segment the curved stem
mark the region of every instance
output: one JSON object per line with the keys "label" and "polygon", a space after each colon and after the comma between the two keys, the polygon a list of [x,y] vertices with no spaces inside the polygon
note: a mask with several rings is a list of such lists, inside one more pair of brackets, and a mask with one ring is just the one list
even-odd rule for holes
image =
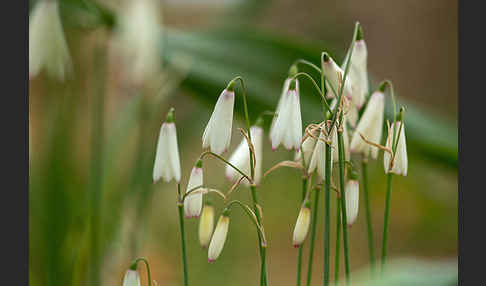
{"label": "curved stem", "polygon": [[314,248],[316,233],[317,217],[318,213],[319,199],[319,189],[317,186],[315,189],[315,196],[314,201],[313,214],[311,224],[311,235],[309,251],[309,260],[308,265],[307,280],[306,285],[309,286],[311,285],[312,271]]}
{"label": "curved stem", "polygon": [[262,247],[266,247],[266,243],[265,236],[263,229],[258,221],[257,222],[256,216],[247,205],[244,204],[237,200],[234,200],[227,204],[227,205],[224,211],[222,212],[226,212],[231,210],[232,206],[236,204],[237,205],[241,207],[249,217],[257,229],[257,230],[263,239],[262,244],[261,242]]}
{"label": "curved stem", "polygon": [[339,277],[340,259],[340,252],[341,232],[341,213],[340,215],[341,210],[340,199],[338,195],[336,197],[336,207],[337,205],[336,212],[336,236],[335,257],[335,267],[334,284],[337,286],[338,284]]}
{"label": "curved stem", "polygon": [[226,164],[230,166],[238,172],[250,182],[250,183],[254,181],[246,174],[238,168],[221,156],[217,154],[210,151],[204,151],[200,156],[201,161],[206,155],[211,155],[222,161]]}
{"label": "curved stem", "polygon": [[368,179],[367,164],[366,160],[362,160],[362,171],[363,185],[363,189],[365,205],[366,218],[367,222],[368,241],[370,268],[373,275],[374,273],[375,260],[374,247],[373,232],[372,227],[370,207],[369,199],[368,184]]}
{"label": "curved stem", "polygon": [[[344,146],[342,130],[338,130],[337,134],[338,136],[339,161],[340,185],[341,193],[340,191],[341,197],[341,212],[342,216],[343,238],[343,245],[345,266],[346,284],[349,285],[350,280],[349,257],[348,251],[347,220],[346,208],[345,185],[345,179],[344,160],[345,162]],[[342,123],[342,114],[340,120]]]}
{"label": "curved stem", "polygon": [[328,111],[332,114],[332,111],[330,107],[325,99],[325,97],[323,93],[313,78],[308,74],[304,72],[300,72],[296,74],[291,78],[295,79],[299,76],[304,76],[310,80],[313,84],[315,88],[316,89],[323,100],[324,103],[327,110]]}
{"label": "curved stem", "polygon": [[330,186],[332,161],[331,152],[331,147],[327,143],[325,146],[325,182],[324,186],[325,196],[325,204],[324,209],[325,213],[324,220],[324,267],[323,276],[324,274],[323,285],[328,286],[330,278],[329,276],[330,272],[330,210],[330,200],[331,184]]}
{"label": "curved stem", "polygon": [[[297,281],[296,285],[299,286],[301,285],[301,274],[302,262],[303,244],[301,244],[298,249],[297,268]],[[306,197],[306,193],[308,181],[308,179],[307,177],[303,177],[302,180],[302,198],[301,203],[303,203]]]}
{"label": "curved stem", "polygon": [[387,186],[386,201],[385,205],[384,224],[383,236],[382,247],[382,259],[381,263],[382,263],[381,271],[384,272],[384,271],[386,260],[387,251],[386,246],[387,248],[388,233],[389,217],[390,205],[392,189],[392,173],[388,173],[387,180]]}
{"label": "curved stem", "polygon": [[147,272],[148,285],[151,286],[152,282],[151,275],[150,267],[148,262],[146,258],[142,257],[138,258],[132,263],[136,265],[139,261],[143,261],[144,262],[146,266]]}
{"label": "curved stem", "polygon": [[298,64],[303,64],[307,65],[311,67],[321,74],[322,72],[322,70],[317,66],[309,61],[308,61],[304,59],[298,59],[294,61],[293,65]]}
{"label": "curved stem", "polygon": [[[182,253],[183,270],[184,284],[186,286],[188,286],[188,271],[187,266],[186,247],[185,234],[183,213],[184,213],[183,207],[183,203],[179,202],[178,203],[179,222],[181,235]],[[178,184],[178,190],[179,198],[181,198],[180,184]]]}

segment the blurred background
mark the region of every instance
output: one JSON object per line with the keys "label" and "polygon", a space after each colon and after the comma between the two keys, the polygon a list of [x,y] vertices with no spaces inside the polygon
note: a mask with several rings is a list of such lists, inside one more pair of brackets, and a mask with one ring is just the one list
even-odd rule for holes
{"label": "blurred background", "polygon": [[[71,61],[70,69],[63,73],[64,80],[43,71],[30,76],[29,99],[30,186],[29,191],[29,273],[31,285],[121,285],[124,273],[134,258],[144,255],[151,264],[153,278],[160,285],[183,285],[175,183],[152,183],[152,170],[159,128],[170,106],[175,107],[182,172],[182,187],[186,186],[190,170],[201,152],[201,137],[219,93],[236,74],[244,76],[249,99],[250,116],[253,121],[262,111],[275,109],[288,69],[295,59],[303,58],[319,65],[321,51],[327,51],[341,64],[351,40],[355,21],[361,22],[368,49],[368,65],[372,90],[383,79],[392,79],[399,103],[406,107],[407,140],[409,159],[408,177],[395,176],[392,196],[388,251],[390,260],[400,261],[397,268],[407,275],[424,278],[405,285],[454,285],[457,275],[457,0],[408,1],[313,1],[173,0],[161,1],[65,0],[59,2],[59,13]],[[258,190],[269,244],[267,254],[270,285],[291,285],[295,283],[297,250],[292,247],[292,231],[299,211],[301,195],[301,174],[293,169],[281,168],[264,178]],[[190,285],[258,285],[259,261],[256,231],[243,212],[234,212],[224,250],[215,264],[207,264],[207,252],[198,245],[198,220],[186,220]],[[371,205],[376,257],[381,249],[386,180],[381,156],[369,164]],[[349,231],[351,269],[358,277],[367,276],[368,254],[364,206],[361,199],[358,219]],[[301,106],[304,125],[321,121],[320,101],[309,81],[301,80]],[[232,185],[224,178],[224,166],[218,161],[209,158],[204,164],[204,183],[226,192]],[[321,203],[314,260],[312,285],[322,285],[323,253],[323,211]],[[293,160],[294,154],[281,148],[272,152],[268,138],[269,117],[264,144],[263,171],[283,160]],[[231,152],[241,140],[236,127],[244,127],[242,98],[237,95]],[[233,197],[250,203],[249,190],[242,186]],[[308,241],[304,247],[304,274],[307,270]],[[30,0],[30,21],[39,1]],[[214,197],[218,216],[224,204]],[[35,49],[50,45],[48,37]],[[335,206],[333,197],[330,211],[334,218]],[[391,108],[387,105],[387,119],[391,118]],[[332,217],[331,236],[336,231]],[[146,271],[140,266],[143,283]],[[303,71],[316,75],[312,70],[302,67]]]}

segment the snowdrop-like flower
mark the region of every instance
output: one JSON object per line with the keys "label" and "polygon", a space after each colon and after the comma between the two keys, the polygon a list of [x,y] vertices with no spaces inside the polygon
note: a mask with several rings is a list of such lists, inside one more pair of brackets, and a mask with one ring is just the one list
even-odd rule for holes
{"label": "snowdrop-like flower", "polygon": [[[360,39],[358,38],[355,44],[353,53],[351,59],[349,73],[349,77],[352,78],[352,88],[353,92],[351,101],[355,107],[359,110],[364,103],[368,92],[369,86],[368,80],[367,63],[367,47],[364,39]],[[359,36],[362,33],[358,33]]]}
{"label": "snowdrop-like flower", "polygon": [[223,213],[220,217],[210,243],[208,251],[208,261],[211,263],[215,261],[219,256],[222,250],[225,243],[229,226],[230,221],[229,216]]}
{"label": "snowdrop-like flower", "polygon": [[310,203],[307,199],[303,204],[299,213],[296,224],[294,229],[293,238],[293,246],[296,248],[300,246],[304,241],[308,233],[311,220],[311,216]]}
{"label": "snowdrop-like flower", "polygon": [[[328,93],[331,97],[336,97],[332,89],[339,95],[340,91],[339,89],[341,82],[344,78],[344,72],[326,52],[322,52],[322,58],[321,62],[322,66],[322,71],[324,75],[327,80],[326,85]],[[344,89],[343,94],[350,101],[352,97],[352,79],[348,72],[346,80]]]}
{"label": "snowdrop-like flower", "polygon": [[[278,102],[277,107],[275,111],[275,114],[279,115],[278,114],[282,105],[282,103],[286,97],[286,94],[290,84],[291,78],[289,75],[289,77],[285,79],[281,94]],[[271,124],[270,130],[273,130],[277,117],[278,116],[274,116]],[[272,134],[272,131],[269,133]],[[271,141],[271,136],[270,139]]]}
{"label": "snowdrop-like flower", "polygon": [[293,148],[299,151],[302,137],[302,123],[300,106],[299,89],[298,80],[293,80],[289,85],[288,89],[281,99],[280,106],[276,115],[275,121],[270,131],[270,135],[273,151],[282,143],[289,150]]}
{"label": "snowdrop-like flower", "polygon": [[[261,177],[262,155],[262,151],[263,129],[260,124],[256,124],[250,128],[251,139],[255,150],[256,163],[255,170],[254,179],[254,183],[258,185],[260,181]],[[241,142],[231,156],[229,162],[234,165],[239,169],[246,174],[250,174],[250,160],[249,149],[247,141],[244,137]],[[229,165],[226,166],[226,167],[226,176],[230,181],[234,182],[238,180],[242,175]],[[243,182],[248,185],[248,180],[244,178]]]}
{"label": "snowdrop-like flower", "polygon": [[313,153],[316,144],[317,138],[319,135],[319,128],[314,128],[316,129],[312,129],[308,132],[313,135],[311,137],[309,134],[302,144],[302,148],[298,151],[296,152],[294,161],[300,161],[302,158],[302,151],[304,155],[304,161],[306,165],[310,164],[311,157]]}
{"label": "snowdrop-like flower", "polygon": [[172,107],[166,116],[166,121],[162,124],[158,140],[156,155],[153,172],[153,180],[155,184],[162,177],[166,183],[174,179],[180,183],[181,173],[180,163],[177,139],[176,128],[174,120],[174,110]]}
{"label": "snowdrop-like flower", "polygon": [[357,178],[357,176],[353,176],[355,177],[353,178],[346,183],[345,188],[346,205],[347,225],[351,226],[357,218],[359,205],[359,184]]}
{"label": "snowdrop-like flower", "polygon": [[211,239],[212,234],[214,225],[214,208],[211,204],[207,203],[206,203],[203,208],[199,224],[199,240],[202,247],[205,248],[207,247]]}
{"label": "snowdrop-like flower", "polygon": [[141,286],[140,279],[138,272],[137,273],[136,269],[130,269],[126,271],[123,281],[123,286]]}
{"label": "snowdrop-like flower", "polygon": [[49,76],[64,80],[65,75],[72,71],[72,65],[60,18],[58,6],[58,1],[38,1],[34,7],[31,14],[29,24],[29,77],[33,77],[37,75],[41,69],[45,68]]}
{"label": "snowdrop-like flower", "polygon": [[213,112],[203,134],[202,139],[203,142],[202,147],[207,149],[209,147],[211,151],[219,155],[226,151],[230,144],[233,118],[233,112],[235,96],[233,86],[235,85],[231,82],[228,87],[221,93],[217,101]]}
{"label": "snowdrop-like flower", "polygon": [[126,7],[122,11],[119,18],[119,24],[116,33],[116,46],[122,53],[125,70],[128,74],[127,78],[135,83],[139,83],[145,79],[149,79],[156,75],[160,67],[160,43],[159,39],[160,33],[160,8],[156,1],[152,0],[139,0],[135,1],[126,1]]}
{"label": "snowdrop-like flower", "polygon": [[[325,145],[326,143],[322,140],[326,138],[323,132],[320,132],[319,139],[315,145],[315,146],[309,165],[308,173],[311,174],[317,167],[317,172],[320,177],[324,179],[325,177],[325,166],[326,156]],[[333,157],[334,156],[335,148],[331,148],[331,157]],[[335,133],[335,126],[333,129],[334,132],[331,134]],[[325,125],[322,122],[321,126]],[[332,137],[331,140],[333,140]],[[331,136],[334,137],[336,136]]]}
{"label": "snowdrop-like flower", "polygon": [[[185,197],[184,202],[184,207],[185,217],[188,218],[192,217],[196,218],[200,215],[202,207],[203,194],[200,188]],[[190,190],[199,186],[203,185],[203,177],[202,160],[199,159],[196,164],[192,169],[187,188],[186,192],[190,191]]]}
{"label": "snowdrop-like flower", "polygon": [[[396,135],[398,139],[398,144],[396,148],[396,154],[394,159],[393,166],[390,171],[390,155],[388,152],[384,152],[384,165],[385,173],[389,173],[389,172],[400,175],[406,176],[408,169],[408,162],[405,133],[405,126],[402,121],[398,121],[390,128],[390,132],[388,135],[386,143],[386,147],[391,150],[392,148],[393,135],[396,129]],[[399,133],[400,127],[401,128],[400,135]]]}
{"label": "snowdrop-like flower", "polygon": [[372,158],[376,159],[378,154],[378,148],[367,143],[361,138],[360,134],[373,143],[380,144],[382,134],[384,111],[384,93],[379,90],[374,92],[371,96],[364,112],[356,128],[351,141],[350,148],[352,153],[361,153],[367,157],[371,151]]}

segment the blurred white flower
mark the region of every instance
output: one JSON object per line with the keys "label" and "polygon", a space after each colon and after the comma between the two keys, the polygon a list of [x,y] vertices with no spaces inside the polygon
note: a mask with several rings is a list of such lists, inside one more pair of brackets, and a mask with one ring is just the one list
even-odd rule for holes
{"label": "blurred white flower", "polygon": [[305,201],[302,206],[298,216],[294,230],[293,237],[293,246],[296,248],[300,246],[304,241],[308,233],[311,220],[311,214],[310,205],[309,201]]}
{"label": "blurred white flower", "polygon": [[[250,128],[251,139],[255,150],[256,163],[255,167],[254,182],[257,186],[260,183],[261,175],[262,160],[263,128],[260,126],[255,125]],[[250,175],[250,164],[249,149],[247,141],[244,137],[241,142],[233,153],[228,161],[239,169],[246,174]],[[242,175],[229,165],[228,164],[226,167],[226,177],[232,182],[237,181]],[[247,186],[249,182],[247,179],[243,179],[243,181]]]}
{"label": "blurred white flower", "polygon": [[199,224],[199,240],[202,247],[205,248],[207,247],[211,239],[212,234],[214,225],[214,207],[211,205],[206,203],[203,208]]}
{"label": "blurred white flower", "polygon": [[271,127],[270,134],[272,149],[274,150],[282,143],[289,150],[293,148],[299,151],[302,137],[302,124],[299,93],[299,85],[297,80],[290,82],[287,90],[280,100],[279,105],[274,124]]}
{"label": "blurred white flower", "polygon": [[235,95],[234,90],[226,88],[221,93],[217,101],[213,112],[203,134],[202,141],[203,141],[202,148],[210,148],[211,151],[219,155],[226,151],[230,144],[233,118],[233,114]]}
{"label": "blurred white flower", "polygon": [[383,92],[379,91],[375,91],[371,96],[364,112],[356,128],[351,141],[350,147],[351,153],[361,153],[366,157],[368,157],[370,152],[373,159],[376,159],[378,154],[378,149],[376,146],[372,146],[367,143],[361,138],[360,134],[364,136],[368,140],[379,145],[381,140],[384,116],[384,105],[385,105]]}
{"label": "blurred white flower", "polygon": [[[202,189],[197,189],[185,197],[184,202],[184,210],[186,219],[191,217],[195,218],[199,217],[200,213],[201,213],[203,196]],[[198,159],[198,161],[191,171],[191,173],[187,187],[186,192],[187,192],[196,187],[203,185],[203,176],[202,161]]]}
{"label": "blurred white flower", "polygon": [[307,137],[302,144],[302,148],[296,152],[295,156],[294,161],[301,161],[302,157],[302,153],[303,151],[305,164],[307,167],[310,163],[311,157],[315,147],[319,133],[320,129],[318,128],[314,128],[309,130],[309,132],[312,136],[308,135]]}
{"label": "blurred white flower", "polygon": [[225,243],[229,226],[229,220],[230,222],[229,216],[224,214],[220,216],[220,217],[210,243],[208,251],[208,261],[211,263],[215,261],[219,256],[222,250]]}
{"label": "blurred white flower", "polygon": [[347,225],[350,226],[353,224],[356,219],[358,214],[359,202],[359,184],[357,180],[358,179],[351,179],[346,183],[345,187],[346,207],[346,211]]}
{"label": "blurred white flower", "polygon": [[[320,132],[319,139],[315,145],[315,146],[309,165],[308,173],[311,174],[317,167],[317,172],[319,176],[323,179],[325,179],[325,168],[326,154],[325,147],[326,143],[324,141],[326,137],[323,132]],[[331,159],[334,155],[335,149],[331,147]],[[336,129],[334,127],[332,135],[334,134]],[[331,142],[333,139],[336,136],[331,136]],[[324,123],[321,124],[324,126]],[[331,170],[332,172],[332,167]]]}
{"label": "blurred white flower", "polygon": [[[339,87],[344,79],[344,72],[326,52],[323,52],[321,61],[322,67],[322,71],[326,79],[327,79],[326,83],[327,93],[329,97],[336,97],[333,90],[339,95],[340,91]],[[348,74],[346,80],[344,89],[343,94],[348,100],[352,100],[352,79],[349,73]]]}
{"label": "blurred white flower", "polygon": [[150,0],[141,0],[131,1],[125,1],[124,7],[119,16],[119,25],[116,29],[116,47],[120,49],[123,58],[124,70],[126,73],[129,81],[136,83],[140,83],[157,75],[160,69],[161,63],[161,47],[160,43],[161,33],[160,19],[161,9],[160,1]]}
{"label": "blurred white flower", "polygon": [[140,279],[138,272],[135,270],[130,269],[126,271],[123,281],[123,286],[141,286]]}
{"label": "blurred white flower", "polygon": [[353,92],[351,101],[354,106],[359,110],[364,103],[368,92],[369,87],[367,65],[367,47],[364,39],[360,39],[355,42],[354,50],[351,59],[351,64],[348,75],[352,80],[351,84]]}
{"label": "blurred white flower", "polygon": [[58,6],[58,1],[37,1],[31,13],[29,24],[29,77],[35,77],[44,67],[49,76],[62,80],[72,71],[72,64],[62,25],[60,18]]}
{"label": "blurred white flower", "polygon": [[[392,148],[393,135],[396,129],[396,135],[398,139],[398,144],[396,150],[396,154],[394,159],[393,166],[390,171],[390,155],[388,152],[384,152],[384,165],[385,173],[389,173],[389,172],[400,175],[405,176],[407,175],[408,167],[408,158],[407,154],[405,130],[405,126],[402,121],[398,121],[390,128],[390,132],[388,135],[386,143],[386,147],[391,150]],[[402,128],[399,135],[400,126]]]}
{"label": "blurred white flower", "polygon": [[153,173],[153,178],[154,184],[162,177],[167,182],[173,179],[180,183],[181,173],[180,163],[177,139],[176,128],[174,121],[173,109],[171,109],[167,115],[166,121],[162,125],[159,135],[154,166]]}

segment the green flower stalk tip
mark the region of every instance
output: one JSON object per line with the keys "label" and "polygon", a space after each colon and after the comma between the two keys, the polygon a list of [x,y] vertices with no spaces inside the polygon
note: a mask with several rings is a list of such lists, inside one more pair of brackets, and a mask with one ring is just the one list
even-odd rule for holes
{"label": "green flower stalk tip", "polygon": [[322,61],[324,62],[328,62],[330,58],[327,52],[323,52],[322,55]]}
{"label": "green flower stalk tip", "polygon": [[203,165],[202,159],[198,159],[198,160],[195,165],[197,169],[198,168],[202,168],[202,163]]}
{"label": "green flower stalk tip", "polygon": [[264,121],[262,117],[258,117],[255,123],[256,126],[263,127],[264,123]]}
{"label": "green flower stalk tip", "polygon": [[222,215],[223,216],[228,217],[230,213],[230,209],[231,208],[227,207],[223,210]]}
{"label": "green flower stalk tip", "polygon": [[291,66],[289,70],[289,77],[293,77],[294,76],[298,73],[298,69],[296,64],[295,64]]}
{"label": "green flower stalk tip", "polygon": [[290,84],[289,86],[289,90],[295,90],[296,88],[296,81],[297,80],[293,79]]}
{"label": "green flower stalk tip", "polygon": [[378,89],[380,92],[384,92],[386,87],[388,83],[387,81],[382,81],[384,82],[381,82],[378,88]]}
{"label": "green flower stalk tip", "polygon": [[304,207],[307,208],[311,209],[309,208],[311,208],[311,204],[310,200],[306,199],[304,203]]}
{"label": "green flower stalk tip", "polygon": [[175,109],[172,107],[171,107],[168,112],[166,117],[166,121],[167,123],[171,123],[175,121],[175,117],[174,112],[175,114]]}
{"label": "green flower stalk tip", "polygon": [[227,91],[234,91],[235,87],[236,84],[234,80],[232,80],[228,85],[226,88]]}
{"label": "green flower stalk tip", "polygon": [[351,180],[358,180],[358,174],[357,172],[353,170],[354,171],[351,171],[349,176]]}
{"label": "green flower stalk tip", "polygon": [[361,25],[358,24],[358,28],[356,37],[356,41],[362,40],[363,38],[363,33]]}
{"label": "green flower stalk tip", "polygon": [[137,268],[138,259],[134,260],[136,261],[133,261],[129,268],[131,270],[136,270]]}
{"label": "green flower stalk tip", "polygon": [[397,116],[396,121],[398,121],[402,122],[403,121],[404,111],[405,113],[405,108],[403,107],[401,107],[398,115]]}

